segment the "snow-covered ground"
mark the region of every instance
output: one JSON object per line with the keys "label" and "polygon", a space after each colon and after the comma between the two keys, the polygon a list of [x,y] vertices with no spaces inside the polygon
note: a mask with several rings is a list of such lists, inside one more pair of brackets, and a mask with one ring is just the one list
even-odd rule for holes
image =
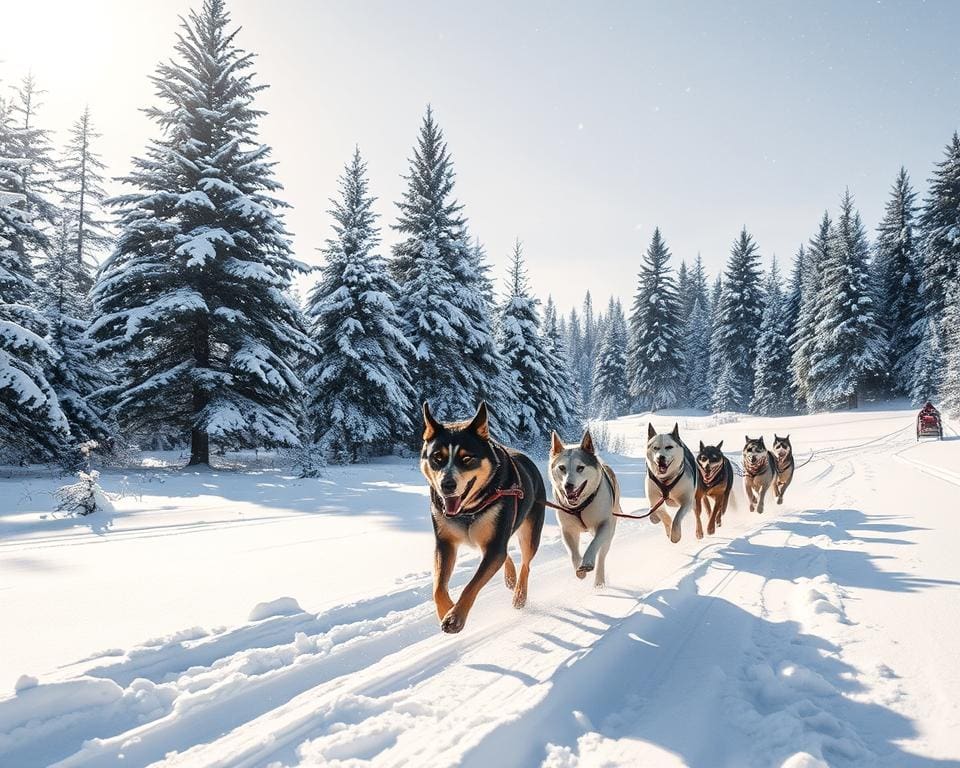
{"label": "snow-covered ground", "polygon": [[[679,414],[682,435],[692,446],[721,439],[735,459],[745,434],[791,433],[799,461],[814,452],[780,507],[770,504],[762,517],[749,513],[741,498],[716,536],[697,541],[689,518],[680,544],[671,546],[658,525],[620,520],[603,591],[575,578],[551,516],[532,573],[528,607],[517,613],[499,579],[487,586],[461,635],[440,634],[429,597],[432,541],[424,484],[412,460],[327,470],[321,479],[298,480],[282,468],[196,472],[159,467],[103,474],[105,490],[120,495],[115,514],[60,520],[49,513],[57,479],[9,470],[0,484],[0,766],[143,766],[320,766],[674,766],[960,766],[960,440],[953,424],[944,443],[915,443],[912,410],[889,409],[777,419]],[[610,423],[626,439],[628,456],[610,457],[625,489],[625,509],[642,509],[646,415]],[[476,561],[462,558],[453,585],[463,585]],[[672,427],[673,417],[656,415],[657,427]]]}

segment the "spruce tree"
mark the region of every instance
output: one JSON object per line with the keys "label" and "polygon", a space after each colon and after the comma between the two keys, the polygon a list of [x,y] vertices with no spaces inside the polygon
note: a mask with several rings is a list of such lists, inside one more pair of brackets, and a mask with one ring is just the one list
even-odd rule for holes
{"label": "spruce tree", "polygon": [[593,415],[600,419],[612,419],[625,415],[629,412],[630,402],[627,380],[627,363],[626,352],[628,344],[627,325],[622,306],[619,302],[611,298],[608,306],[606,327],[597,351],[593,377]]}
{"label": "spruce tree", "polygon": [[29,253],[43,251],[49,247],[48,238],[38,227],[30,211],[29,196],[24,187],[25,170],[31,161],[23,155],[24,146],[9,102],[0,96],[0,446],[10,460],[50,460],[63,453],[68,438],[69,427],[56,395],[46,375],[56,356],[44,338],[48,332],[47,323],[33,305],[38,293]]}
{"label": "spruce tree", "polygon": [[838,407],[857,407],[868,383],[886,364],[883,331],[877,320],[869,276],[869,247],[860,217],[853,204],[853,199],[848,189],[842,198],[829,259],[822,267],[823,312],[817,321],[813,357],[809,375],[811,382],[811,399],[809,403],[816,410]]}
{"label": "spruce tree", "polygon": [[764,309],[756,348],[755,365],[754,392],[750,407],[751,412],[765,416],[779,416],[790,412],[792,403],[789,366],[790,354],[788,343],[789,327],[781,285],[781,276],[775,255],[765,283]]}
{"label": "spruce tree", "polygon": [[684,317],[688,317],[692,310],[695,302],[699,301],[703,309],[709,314],[711,307],[710,293],[708,287],[706,271],[703,265],[701,256],[699,252],[689,273],[689,296],[685,297],[681,293],[681,299],[684,303]]}
{"label": "spruce tree", "polygon": [[518,239],[512,254],[505,298],[500,313],[498,325],[501,355],[507,367],[512,373],[518,400],[517,436],[524,441],[533,441],[566,424],[569,415],[558,411],[558,404],[553,393],[556,383],[549,372],[550,365],[541,333],[537,301],[531,294],[523,262],[522,247]]}
{"label": "spruce tree", "polygon": [[583,304],[582,321],[583,336],[579,359],[577,363],[582,395],[588,412],[593,413],[592,398],[592,383],[595,357],[599,341],[598,332],[598,321],[594,311],[591,295],[589,289],[585,295]]}
{"label": "spruce tree", "polygon": [[711,408],[712,393],[710,373],[711,367],[711,319],[709,309],[701,297],[694,294],[694,300],[686,320],[684,332],[684,400],[689,407],[706,410]]}
{"label": "spruce tree", "polygon": [[821,290],[824,266],[830,261],[833,247],[833,225],[828,214],[825,210],[816,236],[812,239],[798,266],[801,271],[801,281],[799,303],[790,339],[791,359],[790,366],[795,407],[799,410],[810,410],[812,406],[812,382],[810,376],[817,337],[817,324],[824,307],[824,295]]}
{"label": "spruce tree", "polygon": [[[41,99],[46,92],[40,88],[31,73],[22,79],[9,106],[14,116],[16,141],[18,145],[17,156],[23,161],[20,167],[22,192],[25,197],[24,209],[37,225],[48,231],[55,227],[58,211],[55,201],[56,187],[56,166],[49,130],[40,127],[39,112],[43,104]],[[35,257],[42,255],[42,249],[32,252]]]}
{"label": "spruce tree", "polygon": [[946,305],[943,325],[945,329],[945,353],[943,357],[943,364],[938,384],[938,391],[943,410],[955,417],[960,416],[960,277],[948,287],[945,297]]}
{"label": "spruce tree", "polygon": [[516,423],[515,401],[508,374],[498,353],[491,327],[490,291],[482,250],[471,246],[461,205],[454,197],[455,174],[445,140],[428,105],[406,177],[407,187],[402,200],[398,202],[399,216],[394,228],[403,238],[394,247],[390,268],[399,289],[397,308],[416,355],[410,372],[418,400],[429,400],[433,412],[438,419],[460,419],[475,411],[478,400],[488,400],[495,431],[501,438],[509,438]]}
{"label": "spruce tree", "polygon": [[924,315],[934,317],[942,339],[946,339],[945,313],[948,290],[960,276],[960,136],[955,132],[945,150],[945,157],[937,166],[933,176],[929,181],[928,195],[925,201],[921,217],[923,236],[922,302]]}
{"label": "spruce tree", "polygon": [[333,200],[334,236],[327,241],[319,279],[309,294],[306,312],[311,322],[311,335],[317,350],[317,360],[304,377],[309,390],[308,416],[312,419],[313,438],[325,455],[335,460],[353,462],[365,454],[391,448],[391,442],[407,443],[412,429],[410,415],[414,409],[414,396],[407,365],[415,352],[404,335],[394,302],[398,287],[389,276],[383,259],[374,252],[380,240],[373,205],[375,199],[369,193],[365,165],[357,148],[339,180],[340,197]]}
{"label": "spruce tree", "polygon": [[938,323],[934,317],[928,317],[923,324],[920,341],[917,352],[913,373],[910,380],[910,387],[909,396],[914,403],[922,403],[936,399],[943,379],[942,372],[945,360],[944,347]]}
{"label": "spruce tree", "polygon": [[[112,243],[112,238],[108,232],[103,207],[105,196],[103,172],[106,168],[100,156],[94,149],[94,145],[101,136],[94,128],[89,107],[87,107],[71,128],[68,142],[58,165],[58,188],[62,195],[61,214],[67,225],[72,249],[77,262],[88,265],[97,263],[99,254]],[[92,278],[82,288],[86,293],[92,285]]]}
{"label": "spruce tree", "polygon": [[763,297],[760,282],[759,258],[756,244],[744,227],[733,246],[724,276],[722,295],[712,334],[713,349],[718,366],[712,404],[716,411],[736,410],[745,411],[752,399],[755,372],[754,359],[763,311]]}
{"label": "spruce tree", "polygon": [[874,283],[876,287],[878,318],[884,329],[890,375],[888,390],[895,394],[906,394],[910,388],[910,380],[916,368],[917,353],[923,328],[923,311],[918,273],[918,256],[914,227],[916,215],[915,196],[905,169],[901,168],[892,190],[883,218],[878,227],[877,240],[874,247]]}
{"label": "spruce tree", "polygon": [[557,427],[580,427],[584,420],[584,413],[582,397],[577,379],[573,374],[564,339],[563,317],[558,317],[557,309],[552,297],[548,295],[543,314],[543,332],[548,368],[554,382],[555,396],[558,400],[558,412],[566,414],[566,422]]}
{"label": "spruce tree", "polygon": [[62,215],[56,234],[37,268],[42,288],[40,304],[47,321],[48,342],[55,355],[48,365],[47,377],[56,395],[69,424],[72,442],[77,445],[91,441],[103,442],[111,436],[111,430],[93,400],[97,392],[108,386],[110,379],[97,360],[93,341],[86,333],[91,310],[87,291],[94,281],[87,263],[77,260],[75,223]]}
{"label": "spruce tree", "polygon": [[[794,257],[787,289],[783,298],[783,310],[785,318],[785,324],[788,331],[788,339],[793,336],[802,301],[804,273],[806,257],[806,251],[802,243]],[[791,374],[791,392],[793,387]]]}
{"label": "spruce tree", "polygon": [[121,425],[137,434],[171,427],[190,439],[191,464],[208,464],[211,438],[222,446],[298,446],[304,389],[295,369],[312,350],[302,315],[289,292],[292,276],[305,267],[294,261],[279,209],[285,205],[273,196],[281,187],[273,177],[269,147],[259,142],[255,126],[262,113],[253,104],[263,86],[254,82],[253,55],[238,49],[223,0],[204,0],[202,8],[182,20],[175,48],[178,58],[158,66],[153,82],[161,104],[145,110],[161,130],[123,181],[135,190],[116,199],[121,231],[115,250],[102,267],[93,295],[98,316],[91,329],[102,351],[121,364],[124,375],[111,392],[114,412]]}
{"label": "spruce tree", "polygon": [[682,398],[680,377],[683,367],[683,319],[675,280],[669,266],[670,253],[657,227],[643,260],[630,319],[628,353],[628,379],[631,395],[638,407],[652,410],[677,405]]}
{"label": "spruce tree", "polygon": [[682,260],[677,273],[677,291],[681,304],[681,313],[684,318],[688,317],[690,308],[692,307],[692,297],[690,279],[690,272],[685,260]]}

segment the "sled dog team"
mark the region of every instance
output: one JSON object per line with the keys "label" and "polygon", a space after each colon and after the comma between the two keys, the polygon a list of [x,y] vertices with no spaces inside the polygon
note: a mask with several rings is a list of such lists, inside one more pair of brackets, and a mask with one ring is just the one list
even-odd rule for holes
{"label": "sled dog team", "polygon": [[[480,591],[501,568],[516,609],[525,606],[531,562],[539,547],[546,505],[557,509],[559,525],[577,577],[582,579],[593,570],[596,587],[605,584],[605,560],[615,532],[617,517],[635,517],[622,513],[618,481],[612,469],[599,458],[588,430],[579,444],[566,444],[553,432],[548,471],[556,503],[547,503],[545,485],[535,462],[520,452],[502,445],[491,438],[487,406],[482,402],[471,421],[442,423],[434,418],[427,403],[423,405],[424,430],[420,466],[430,486],[431,516],[435,537],[433,597],[443,632],[459,633]],[[722,525],[734,483],[734,467],[722,451],[723,441],[712,447],[700,443],[696,457],[682,441],[676,424],[670,433],[657,433],[651,424],[648,428],[646,494],[651,506],[648,515],[652,523],[661,523],[671,543],[681,540],[681,522],[691,509],[695,511],[697,539],[704,537],[702,515],[706,514],[708,535]],[[763,514],[766,492],[772,487],[779,505],[793,477],[794,462],[790,438],[775,436],[772,450],[767,449],[762,438],[747,438],[743,453],[743,480],[751,511]],[[463,543],[479,549],[483,553],[476,572],[454,602],[448,589],[458,550]],[[509,540],[516,534],[520,551],[519,570],[508,552]],[[580,535],[589,532],[593,537],[581,555]]]}

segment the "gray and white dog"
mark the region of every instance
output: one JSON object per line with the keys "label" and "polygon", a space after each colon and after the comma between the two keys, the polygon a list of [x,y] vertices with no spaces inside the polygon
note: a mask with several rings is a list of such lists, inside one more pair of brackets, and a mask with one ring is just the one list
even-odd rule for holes
{"label": "gray and white dog", "polygon": [[745,436],[745,446],[743,450],[744,487],[750,504],[750,510],[762,514],[764,510],[765,496],[774,479],[775,473],[775,457],[766,447],[762,436],[756,439]]}
{"label": "gray and white dog", "polygon": [[[681,540],[681,523],[686,514],[694,507],[699,474],[694,456],[680,438],[678,425],[669,433],[657,433],[652,424],[649,424],[646,457],[647,468],[646,487],[647,498],[653,511],[649,519],[654,523],[662,522],[667,536],[673,544]],[[672,517],[668,507],[678,508]]]}
{"label": "gray and white dog", "polygon": [[[558,507],[557,517],[565,545],[571,557],[576,576],[582,580],[591,571],[595,571],[594,586],[599,587],[605,586],[605,560],[611,545],[616,525],[614,512],[621,513],[619,485],[613,470],[598,457],[588,429],[579,444],[565,445],[555,431],[552,435],[549,471],[555,501]],[[594,536],[581,557],[580,551],[580,536],[589,531]]]}

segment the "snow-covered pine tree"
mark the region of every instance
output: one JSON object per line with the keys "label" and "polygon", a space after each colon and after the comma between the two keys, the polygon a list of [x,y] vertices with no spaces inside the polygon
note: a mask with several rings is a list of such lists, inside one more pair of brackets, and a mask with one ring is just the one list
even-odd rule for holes
{"label": "snow-covered pine tree", "polygon": [[[783,309],[788,336],[788,343],[795,330],[802,300],[804,273],[806,257],[806,249],[802,243],[794,257],[789,280],[786,291],[783,297]],[[791,391],[793,391],[793,381],[791,372]],[[792,350],[790,357],[792,362]]]}
{"label": "snow-covered pine tree", "polygon": [[97,255],[111,242],[102,218],[102,203],[105,196],[101,172],[105,167],[91,146],[99,135],[93,129],[88,108],[72,128],[69,141],[57,169],[58,179],[57,187],[62,196],[56,228],[49,247],[38,263],[42,296],[40,301],[49,327],[49,343],[58,356],[47,374],[70,425],[72,439],[75,444],[102,443],[110,436],[110,430],[92,399],[92,395],[110,382],[96,357],[92,340],[85,334],[91,312],[89,297]]}
{"label": "snow-covered pine tree", "polygon": [[639,408],[653,410],[676,405],[682,399],[683,343],[682,335],[685,319],[681,317],[681,307],[675,280],[669,267],[670,253],[662,237],[660,230],[656,228],[641,265],[636,292],[629,323],[628,364],[628,382],[631,397]]}
{"label": "snow-covered pine tree", "polygon": [[811,240],[800,265],[802,282],[797,313],[790,338],[791,360],[790,367],[795,409],[811,411],[812,402],[810,370],[813,362],[817,333],[817,324],[824,307],[824,295],[821,290],[824,265],[831,260],[833,237],[833,223],[825,210],[817,234]]}
{"label": "snow-covered pine tree", "polygon": [[712,402],[715,411],[746,410],[752,398],[755,371],[754,360],[763,311],[763,301],[757,246],[744,226],[733,246],[724,275],[722,295],[712,334],[713,353],[718,364]]}
{"label": "snow-covered pine tree", "polygon": [[58,456],[66,445],[69,427],[55,393],[45,375],[56,355],[44,339],[48,330],[42,317],[33,305],[37,291],[29,253],[45,250],[49,244],[47,237],[38,228],[28,210],[28,197],[23,186],[24,170],[30,162],[21,155],[23,147],[9,102],[0,96],[0,449],[8,460],[49,460]]}
{"label": "snow-covered pine tree", "polygon": [[599,419],[612,419],[625,415],[629,412],[630,400],[627,382],[627,363],[626,352],[628,344],[627,325],[622,306],[619,302],[611,298],[608,306],[605,332],[599,343],[594,367],[593,390],[594,403],[593,416]]}
{"label": "snow-covered pine tree", "polygon": [[821,265],[822,273],[823,311],[817,322],[813,361],[810,368],[811,396],[809,403],[816,410],[839,407],[857,407],[866,385],[886,364],[883,330],[877,320],[870,282],[869,247],[859,213],[855,210],[852,197],[848,189],[843,195],[829,260]]}
{"label": "snow-covered pine tree", "polygon": [[578,364],[578,370],[582,395],[588,413],[593,413],[592,396],[592,388],[594,364],[597,346],[599,342],[597,318],[594,311],[592,297],[589,289],[585,295],[582,311],[582,323],[583,335]]}
{"label": "snow-covered pine tree", "polygon": [[508,386],[509,379],[492,335],[489,286],[481,251],[471,246],[461,205],[454,197],[455,174],[443,135],[428,105],[411,159],[403,200],[398,202],[399,216],[393,227],[404,238],[394,246],[390,268],[399,289],[397,306],[406,333],[416,352],[411,371],[413,385],[418,399],[429,401],[434,415],[440,419],[461,419],[474,412],[480,399],[488,399],[495,434],[502,439],[510,438],[516,415],[513,391]]}
{"label": "snow-covered pine tree", "polygon": [[755,363],[754,392],[750,407],[751,412],[766,416],[778,416],[787,414],[792,408],[791,381],[789,366],[790,359],[788,319],[785,310],[785,302],[781,286],[781,275],[775,255],[765,282],[763,315],[756,348]]}
{"label": "snow-covered pine tree", "polygon": [[[55,202],[56,184],[56,166],[49,130],[41,128],[38,117],[39,110],[43,106],[41,99],[46,92],[39,87],[31,73],[23,78],[19,87],[15,89],[15,97],[11,103],[12,112],[16,115],[16,139],[19,146],[17,154],[25,162],[21,165],[22,191],[26,198],[24,209],[36,224],[46,230],[55,229],[58,212]],[[42,251],[33,251],[33,256],[40,256]]]}
{"label": "snow-covered pine tree", "polygon": [[940,386],[943,378],[942,371],[945,360],[944,346],[939,327],[934,317],[927,317],[923,324],[913,372],[910,381],[909,398],[916,403],[922,403],[935,400],[938,396]]}
{"label": "snow-covered pine tree", "polygon": [[[105,165],[93,145],[102,136],[94,128],[89,107],[88,106],[70,129],[69,139],[58,166],[58,188],[62,194],[61,213],[67,224],[72,248],[77,262],[90,266],[97,263],[99,254],[111,244],[112,239],[107,229],[103,205],[106,194],[103,186]],[[88,277],[82,288],[85,294],[92,286],[92,277]]]}
{"label": "snow-covered pine tree", "polygon": [[115,249],[103,266],[93,293],[97,315],[91,329],[101,352],[112,356],[125,370],[122,379],[112,390],[113,412],[121,424],[135,433],[173,429],[190,438],[192,464],[208,464],[210,439],[224,446],[297,446],[305,391],[295,369],[313,351],[302,314],[288,292],[294,274],[306,268],[293,259],[280,211],[284,204],[273,196],[281,187],[273,176],[270,148],[258,142],[255,97],[261,89],[252,70],[254,55],[238,49],[223,0],[205,0],[201,9],[182,19],[175,49],[178,57],[159,66],[153,80],[161,105],[146,110],[161,130],[124,181],[136,190],[115,199],[122,229]]}
{"label": "snow-covered pine tree", "polygon": [[689,298],[681,294],[681,300],[685,301],[684,308],[684,316],[688,317],[693,308],[695,301],[699,300],[703,309],[709,313],[711,308],[711,303],[706,272],[702,262],[699,252],[689,273]]}
{"label": "snow-covered pine tree", "polygon": [[947,336],[944,315],[947,304],[947,292],[960,275],[960,136],[955,132],[945,150],[945,158],[938,163],[933,176],[929,181],[928,195],[925,200],[921,216],[921,222],[923,234],[922,299],[926,316],[935,318],[942,340],[946,341]]}
{"label": "snow-covered pine tree", "polygon": [[[491,421],[500,439],[509,440],[516,432],[518,421],[518,395],[514,386],[512,374],[502,358],[497,345],[494,327],[497,313],[492,280],[489,276],[490,268],[484,248],[477,240],[466,252],[457,272],[459,281],[465,292],[462,296],[464,311],[474,328],[478,329],[474,342],[468,349],[469,358],[479,373],[477,382],[477,399],[496,405],[497,413],[491,415]],[[465,230],[463,238],[467,243],[470,239]]]}
{"label": "snow-covered pine tree", "polygon": [[886,391],[895,394],[907,394],[916,367],[918,347],[923,328],[923,311],[918,273],[918,255],[914,230],[916,214],[915,196],[905,169],[901,167],[877,231],[877,239],[874,247],[873,280],[878,318],[884,329],[889,368]]}
{"label": "snow-covered pine tree", "polygon": [[558,317],[557,308],[552,298],[549,294],[544,306],[543,321],[543,332],[548,368],[554,382],[555,394],[558,400],[558,411],[567,414],[565,423],[557,428],[567,427],[579,429],[584,420],[584,412],[582,398],[576,378],[572,372],[570,361],[565,345],[563,324],[564,318]]}
{"label": "snow-covered pine tree", "polygon": [[[578,367],[582,358],[583,333],[579,314],[575,307],[570,310],[569,318],[566,324],[565,344],[569,357],[572,371],[576,380],[578,389],[579,389],[581,384],[579,376],[577,375]],[[585,401],[583,406],[586,407]]]}
{"label": "snow-covered pine tree", "polygon": [[946,294],[946,305],[944,315],[945,340],[944,347],[943,364],[938,384],[938,394],[943,409],[952,416],[960,416],[960,276],[948,287]]}
{"label": "snow-covered pine tree", "polygon": [[709,313],[710,321],[709,325],[710,339],[708,344],[709,354],[709,376],[710,408],[712,408],[712,400],[718,378],[722,368],[722,359],[713,344],[713,330],[719,322],[719,315],[722,304],[723,285],[722,273],[717,275],[710,292],[710,309]]}
{"label": "snow-covered pine tree", "polygon": [[79,445],[93,441],[101,445],[112,433],[91,396],[110,384],[110,379],[99,364],[92,339],[86,333],[91,310],[88,293],[93,281],[87,262],[77,260],[75,221],[68,219],[63,211],[55,235],[37,267],[41,288],[40,305],[46,318],[48,330],[48,342],[56,355],[48,365],[47,377],[56,394],[70,427],[72,442]]}
{"label": "snow-covered pine tree", "polygon": [[710,374],[711,362],[711,316],[704,297],[698,296],[694,293],[694,300],[686,319],[684,333],[684,400],[690,407],[700,409],[710,409],[712,394]]}
{"label": "snow-covered pine tree", "polygon": [[689,311],[692,304],[692,298],[690,280],[690,271],[685,260],[681,260],[677,275],[677,291],[681,304],[681,313],[684,318],[688,317]]}
{"label": "snow-covered pine tree", "polygon": [[313,421],[313,438],[325,456],[337,461],[354,462],[366,454],[390,448],[393,443],[407,443],[412,429],[410,417],[414,410],[414,395],[407,366],[415,352],[405,336],[393,302],[398,288],[388,274],[385,263],[375,250],[380,241],[373,205],[375,198],[369,194],[366,167],[357,148],[339,180],[339,197],[333,201],[334,236],[327,241],[319,280],[310,292],[306,312],[311,322],[311,334],[317,350],[317,360],[304,376],[309,392],[308,415]]}
{"label": "snow-covered pine tree", "polygon": [[541,335],[538,302],[531,294],[523,260],[521,243],[517,239],[511,259],[504,301],[500,311],[498,328],[501,354],[508,369],[512,372],[519,403],[517,437],[528,443],[547,435],[551,429],[562,428],[568,422],[568,414],[558,413],[558,403],[553,391],[556,383],[548,370],[551,362],[547,357],[543,336]]}

